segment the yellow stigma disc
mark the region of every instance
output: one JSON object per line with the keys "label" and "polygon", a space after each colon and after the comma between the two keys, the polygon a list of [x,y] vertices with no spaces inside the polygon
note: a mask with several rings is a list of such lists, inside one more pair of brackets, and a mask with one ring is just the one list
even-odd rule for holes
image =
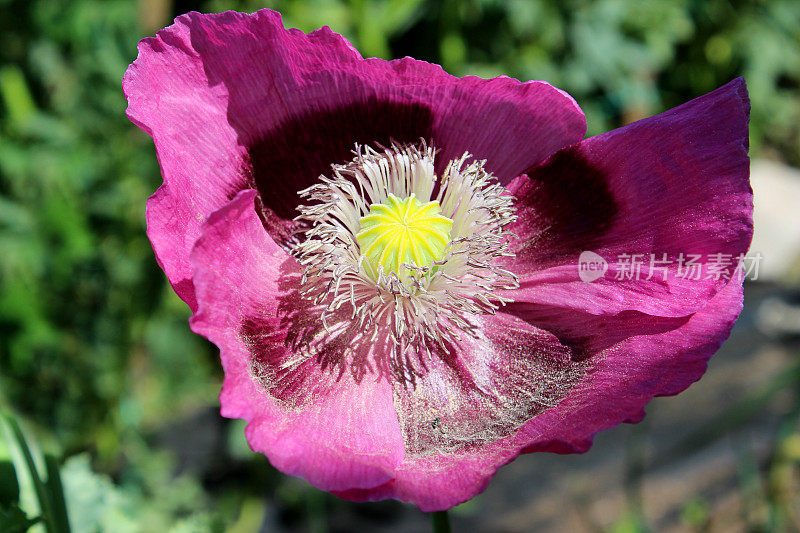
{"label": "yellow stigma disc", "polygon": [[414,264],[421,267],[429,266],[435,261],[441,260],[449,243],[453,221],[441,214],[441,209],[438,201],[431,201],[423,204],[413,195],[402,200],[391,194],[384,204],[371,204],[369,213],[360,219],[360,230],[356,237],[360,250],[373,270],[372,274],[376,275],[382,265],[385,274],[395,272],[400,279],[405,278],[403,263]]}

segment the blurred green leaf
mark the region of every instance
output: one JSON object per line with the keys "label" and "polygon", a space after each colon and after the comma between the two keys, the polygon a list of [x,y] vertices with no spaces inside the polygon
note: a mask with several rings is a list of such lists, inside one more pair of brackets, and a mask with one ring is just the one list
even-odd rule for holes
{"label": "blurred green leaf", "polygon": [[637,514],[629,513],[625,513],[617,519],[610,529],[610,533],[647,533],[647,528],[643,525],[642,517]]}
{"label": "blurred green leaf", "polygon": [[0,68],[0,92],[8,115],[12,125],[22,128],[31,120],[36,110],[36,107],[27,85],[24,75],[21,69],[14,65],[5,65]]}
{"label": "blurred green leaf", "polygon": [[0,530],[4,533],[24,533],[32,526],[41,520],[38,518],[30,519],[20,508],[15,505],[7,507],[0,504]]}
{"label": "blurred green leaf", "polygon": [[47,479],[45,483],[45,489],[51,503],[52,520],[54,527],[54,531],[63,532],[69,532],[70,528],[64,492],[59,471],[59,464],[53,456],[45,455],[45,463],[47,471]]}
{"label": "blurred green leaf", "polygon": [[701,499],[694,499],[686,503],[681,512],[681,521],[693,531],[704,531],[707,527],[710,513],[708,503]]}
{"label": "blurred green leaf", "polygon": [[32,482],[42,520],[48,533],[69,533],[70,529],[66,514],[66,508],[57,465],[52,458],[45,458],[45,482],[36,464],[29,445],[16,419],[0,411],[0,417],[6,436],[17,449],[22,460],[15,462],[14,466],[17,471],[25,469],[26,474]]}
{"label": "blurred green leaf", "polygon": [[19,492],[20,490],[14,467],[12,462],[7,460],[0,460],[0,506],[8,506],[17,504],[19,501]]}

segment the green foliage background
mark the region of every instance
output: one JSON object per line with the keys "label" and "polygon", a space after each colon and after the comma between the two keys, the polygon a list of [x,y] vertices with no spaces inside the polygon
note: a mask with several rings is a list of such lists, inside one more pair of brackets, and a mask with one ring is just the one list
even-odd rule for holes
{"label": "green foliage background", "polygon": [[[221,376],[215,351],[187,328],[188,311],[167,286],[145,236],[144,203],[161,181],[151,140],[126,120],[120,82],[127,64],[135,58],[136,42],[184,11],[253,10],[268,6],[283,12],[286,24],[309,31],[325,24],[350,38],[365,56],[396,57],[406,55],[442,64],[451,73],[547,80],[571,93],[588,114],[590,135],[663,110],[711,90],[739,75],[745,75],[751,92],[753,153],[800,163],[800,3],[793,0],[628,1],[372,0],[185,1],[147,0],[0,0],[0,406],[19,415],[45,448],[66,459],[64,482],[82,496],[71,503],[94,512],[80,514],[82,532],[116,523],[114,531],[151,531],[244,528],[260,511],[257,495],[270,490],[290,514],[306,511],[305,486],[273,474],[264,460],[245,451],[239,424],[224,426],[230,438],[221,444],[227,467],[238,468],[234,477],[182,468],[159,436],[204,408],[215,409]],[[184,436],[190,446],[195,434],[188,430]]]}

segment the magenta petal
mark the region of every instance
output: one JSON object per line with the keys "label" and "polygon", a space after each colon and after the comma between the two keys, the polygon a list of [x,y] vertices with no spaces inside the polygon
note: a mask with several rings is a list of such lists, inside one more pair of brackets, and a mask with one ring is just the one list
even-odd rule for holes
{"label": "magenta petal", "polygon": [[190,250],[196,238],[195,232],[188,229],[193,224],[195,215],[189,211],[190,204],[181,194],[172,194],[165,182],[148,200],[145,213],[147,224],[147,234],[152,244],[158,264],[162,268],[176,293],[194,311],[197,307],[194,287],[191,277],[191,268],[185,256],[175,251]]}
{"label": "magenta petal", "polygon": [[557,150],[581,139],[586,131],[583,113],[569,96],[544,82],[521,82],[504,77],[487,80],[451,77],[438,66],[408,58],[389,62],[378,59],[365,59],[343,38],[326,27],[306,35],[297,30],[284,30],[279,13],[264,9],[252,15],[230,12],[212,15],[192,13],[177,18],[175,24],[139,44],[139,57],[127,70],[123,84],[130,119],[153,137],[165,183],[148,205],[148,233],[167,276],[182,298],[192,305],[192,270],[187,257],[205,219],[243,188],[258,188],[265,227],[278,240],[288,234],[285,220],[293,217],[299,191],[330,170],[330,164],[348,161],[355,143],[418,142],[422,137],[439,149],[439,166],[467,151],[488,161],[487,165],[504,183]]}
{"label": "magenta petal", "polygon": [[[291,385],[267,387],[260,379],[263,375],[257,355],[285,362],[292,359],[281,301],[292,298],[293,283],[285,281],[297,278],[297,264],[264,231],[254,206],[256,191],[247,189],[210,216],[192,253],[198,309],[191,321],[192,329],[215,343],[220,349],[225,377],[221,398],[223,416],[248,420],[247,439],[254,450],[264,453],[275,467],[287,473],[303,477],[323,490],[367,489],[381,485],[392,479],[395,468],[402,458],[403,443],[394,408],[391,384],[372,376],[357,382],[349,374],[339,375],[324,371],[314,363],[282,374],[282,379],[297,379],[313,390],[313,398],[304,398],[299,390],[292,394]],[[254,354],[241,332],[244,324],[261,323],[265,335],[258,348],[270,352]],[[284,394],[273,394],[280,389]]]}
{"label": "magenta petal", "polygon": [[431,358],[422,356],[428,370],[412,384],[395,384],[395,403],[405,441],[405,458],[397,467],[395,480],[378,487],[337,492],[341,497],[362,501],[391,497],[416,504],[424,511],[447,509],[470,498],[484,489],[497,467],[515,457],[520,450],[499,443],[511,436],[530,419],[545,412],[559,401],[582,376],[584,365],[570,360],[571,351],[554,336],[513,316],[500,313],[492,317],[483,317],[480,339],[464,338],[450,353]]}
{"label": "magenta petal", "polygon": [[[397,498],[414,503],[424,510],[444,509],[463,501],[484,489],[496,466],[513,458],[514,448],[497,447],[498,438],[513,434],[524,422],[561,398],[579,372],[568,382],[561,378],[578,366],[570,360],[570,351],[556,337],[509,314],[486,319],[482,340],[466,340],[448,357],[430,359],[427,373],[411,388],[369,373],[359,379],[346,370],[338,373],[321,367],[317,359],[308,359],[299,365],[290,365],[293,325],[303,322],[302,307],[295,294],[299,266],[265,232],[255,211],[256,190],[246,190],[210,216],[192,253],[198,309],[191,321],[192,328],[219,346],[226,378],[220,398],[223,416],[247,419],[247,439],[253,449],[265,454],[274,466],[287,473],[304,477],[316,486],[351,499]],[[440,424],[432,429],[425,416],[433,412]],[[437,438],[443,429],[448,432],[447,438]]]}
{"label": "magenta petal", "polygon": [[448,454],[483,445],[508,435],[525,422],[558,402],[582,373],[581,365],[573,362],[571,349],[561,343],[557,337],[516,317],[500,313],[483,321],[480,336],[476,339],[465,337],[447,353],[441,353],[429,360],[423,357],[427,372],[411,385],[397,384],[395,388],[395,403],[403,430],[407,454],[412,457],[439,453]]}
{"label": "magenta petal", "polygon": [[[731,278],[739,255],[747,251],[752,235],[752,193],[749,183],[749,162],[747,154],[749,104],[743,79],[738,79],[717,90],[674,109],[565,148],[511,183],[510,190],[518,197],[519,220],[509,229],[520,236],[512,269],[521,276],[521,289],[512,295],[515,300],[568,307],[596,314],[616,314],[630,309],[661,316],[683,316],[699,310]],[[681,254],[702,256],[704,262],[719,253],[731,260],[718,278],[705,269],[700,280],[677,272]],[[582,282],[578,273],[578,260],[582,251],[593,251],[611,264],[606,275],[591,283]],[[644,267],[640,279],[621,279],[625,273],[620,254],[639,254]],[[665,271],[654,271],[651,279],[647,280],[651,257],[661,261],[667,253]]]}
{"label": "magenta petal", "polygon": [[[583,377],[566,390],[564,399],[529,420],[515,432],[501,439],[443,454],[408,456],[398,468],[395,480],[369,490],[348,490],[337,494],[348,499],[366,501],[391,497],[414,503],[424,511],[442,510],[465,501],[482,492],[499,467],[513,460],[521,453],[544,451],[559,453],[581,453],[588,450],[596,433],[624,422],[639,422],[644,415],[644,407],[653,397],[677,394],[699,379],[706,369],[708,360],[728,336],[742,306],[742,281],[733,281],[715,295],[704,309],[670,328],[660,323],[664,318],[640,314],[628,318],[628,337],[620,340],[620,335],[604,349],[591,355],[583,367]],[[511,326],[513,319],[497,315],[496,328]],[[509,335],[526,328],[517,325],[509,329]],[[586,334],[591,335],[592,324],[587,324]],[[468,360],[474,353],[461,352]],[[495,379],[508,379],[499,374]],[[605,344],[599,338],[596,345]]]}
{"label": "magenta petal", "polygon": [[[628,421],[637,422],[643,417],[645,404],[654,397],[678,394],[700,378],[706,370],[708,360],[728,337],[732,327],[742,308],[743,295],[741,279],[735,279],[716,294],[702,310],[690,316],[682,326],[661,333],[633,335],[593,355],[585,379],[575,386],[559,405],[527,423],[514,439],[515,443],[525,444],[525,452],[548,451],[563,453],[585,452],[591,445],[593,436],[600,431]],[[628,319],[630,333],[637,329],[644,331],[653,328],[652,321],[665,320],[641,314]]]}

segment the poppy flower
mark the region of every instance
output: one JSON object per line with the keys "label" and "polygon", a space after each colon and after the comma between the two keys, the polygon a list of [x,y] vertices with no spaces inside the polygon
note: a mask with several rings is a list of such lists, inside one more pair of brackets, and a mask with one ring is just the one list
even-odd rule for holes
{"label": "poppy flower", "polygon": [[[188,14],[139,44],[139,55],[123,78],[129,118],[153,138],[164,181],[147,203],[147,231],[158,261],[175,290],[192,310],[191,328],[219,346],[225,377],[220,398],[222,416],[247,420],[247,442],[282,471],[349,500],[401,499],[428,511],[446,509],[480,493],[500,466],[527,452],[586,452],[598,430],[641,419],[650,398],[679,393],[702,376],[709,359],[727,337],[742,305],[742,276],[736,260],[687,276],[684,256],[738,258],[747,251],[752,233],[752,202],[747,151],[748,97],[741,79],[664,113],[585,140],[585,116],[572,97],[544,82],[451,76],[436,65],[408,58],[391,61],[362,57],[349,42],[326,27],[310,33],[284,29],[279,13],[263,10],[256,13]],[[586,253],[605,264],[590,281],[581,275],[579,260]],[[659,258],[631,267],[619,258]]]}

